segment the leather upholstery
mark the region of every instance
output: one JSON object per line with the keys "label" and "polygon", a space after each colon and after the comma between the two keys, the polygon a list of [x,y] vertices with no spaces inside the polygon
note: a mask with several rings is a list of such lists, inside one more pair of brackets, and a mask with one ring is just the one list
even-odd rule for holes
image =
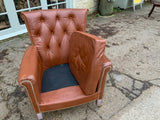
{"label": "leather upholstery", "polygon": [[100,80],[100,76],[101,74],[104,61],[104,60],[105,40],[104,40],[93,35],[88,34],[83,32],[74,32],[71,37],[70,44],[69,59],[69,63],[71,71],[75,77],[84,93],[88,95],[92,94],[96,92],[97,85],[99,80]]}
{"label": "leather upholstery", "polygon": [[79,86],[70,86],[72,87],[68,87],[53,91],[44,93],[41,94],[41,99],[40,108],[42,112],[53,110],[62,109],[62,108],[66,108],[82,104],[89,102],[98,98],[98,94],[97,92],[91,95],[85,95]]}
{"label": "leather upholstery", "polygon": [[60,9],[56,10],[52,9],[53,10],[44,10],[29,12],[23,12],[21,16],[25,21],[30,37],[31,41],[37,48],[42,59],[43,66],[44,70],[51,67],[56,65],[68,63],[69,45],[69,41],[71,34],[75,31],[85,31],[86,23],[87,9],[73,9],[75,10],[69,9]]}
{"label": "leather upholstery", "polygon": [[[22,85],[29,89],[27,89],[30,97],[33,101],[32,101],[36,112],[38,112],[39,111],[37,106],[36,105],[36,101],[34,99],[34,94],[32,90],[32,87],[33,86],[35,94],[35,96],[37,100],[38,103],[40,103],[40,99],[41,85],[43,72],[42,69],[42,63],[38,52],[35,46],[30,46],[26,51],[23,57],[23,59],[20,67],[18,79],[18,83],[21,85]],[[31,83],[31,84],[28,82],[29,80]],[[30,85],[32,84],[32,86]]]}
{"label": "leather upholstery", "polygon": [[[55,9],[53,10],[46,10],[27,12],[23,12],[21,15],[25,21],[31,41],[33,46],[29,47],[25,53],[21,64],[20,69],[18,80],[19,84],[25,87],[26,90],[34,108],[35,112],[38,113],[46,111],[55,110],[82,104],[96,99],[102,98],[103,94],[104,87],[105,81],[105,77],[109,69],[104,68],[108,66],[112,66],[111,62],[106,58],[104,54],[105,46],[105,41],[102,39],[92,35],[85,33],[87,9]],[[67,87],[47,92],[41,93],[42,79],[44,71],[47,69],[60,64],[69,64],[70,69],[77,81],[78,81],[79,85]],[[104,70],[104,76],[102,75]]]}

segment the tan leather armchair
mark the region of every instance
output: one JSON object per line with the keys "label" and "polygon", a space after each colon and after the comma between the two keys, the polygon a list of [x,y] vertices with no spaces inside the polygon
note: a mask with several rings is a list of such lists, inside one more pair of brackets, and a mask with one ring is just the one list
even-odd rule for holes
{"label": "tan leather armchair", "polygon": [[23,12],[21,15],[25,22],[32,44],[26,51],[23,58],[20,68],[18,80],[19,85],[23,86],[26,90],[35,111],[37,115],[38,119],[43,119],[42,112],[61,109],[86,103],[97,99],[97,105],[100,106],[103,94],[106,76],[108,71],[112,68],[112,64],[108,58],[104,55],[105,47],[105,40],[89,34],[85,33],[87,12],[87,9],[58,9],[56,10],[46,10],[27,12]]}

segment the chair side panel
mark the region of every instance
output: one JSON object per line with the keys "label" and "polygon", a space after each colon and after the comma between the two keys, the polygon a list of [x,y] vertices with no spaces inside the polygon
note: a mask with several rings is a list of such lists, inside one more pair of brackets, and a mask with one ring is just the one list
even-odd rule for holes
{"label": "chair side panel", "polygon": [[101,76],[100,76],[102,71],[104,60],[105,41],[105,40],[102,39],[95,36],[80,32],[74,32],[71,38],[70,46],[69,63],[71,71],[78,82],[81,88],[84,92],[85,94],[89,95],[95,93],[96,91],[97,86]]}

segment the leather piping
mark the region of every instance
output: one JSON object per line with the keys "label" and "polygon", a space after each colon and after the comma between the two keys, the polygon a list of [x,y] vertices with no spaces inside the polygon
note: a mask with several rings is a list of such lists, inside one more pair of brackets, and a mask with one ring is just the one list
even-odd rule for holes
{"label": "leather piping", "polygon": [[43,111],[43,113],[48,112],[54,111],[68,109],[66,108],[71,108],[77,106],[78,106],[89,103],[89,102],[96,101],[94,100],[84,103],[80,104],[67,107],[59,109],[53,110],[49,110]]}
{"label": "leather piping", "polygon": [[36,103],[40,114],[41,112],[37,101],[33,87],[32,82],[28,80],[25,80],[21,82],[20,85],[24,87],[26,89],[27,93],[27,94],[29,97],[32,104],[32,106],[34,109],[36,111],[33,105],[33,103],[28,91],[27,87],[24,85],[22,84],[26,82],[30,83],[30,85],[31,85],[34,97]]}
{"label": "leather piping", "polygon": [[102,83],[104,75],[105,70],[109,68],[110,68],[109,71],[111,70],[112,66],[107,66],[105,67],[104,65],[103,69],[104,67],[102,74],[100,82],[100,86],[99,91],[100,89],[98,96],[98,101],[99,99],[99,95],[100,97]]}

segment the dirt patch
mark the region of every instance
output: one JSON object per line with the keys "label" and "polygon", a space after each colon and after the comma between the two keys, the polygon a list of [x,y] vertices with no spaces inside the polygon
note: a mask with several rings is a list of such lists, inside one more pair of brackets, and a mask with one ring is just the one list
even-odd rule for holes
{"label": "dirt patch", "polygon": [[9,95],[11,97],[18,97],[19,99],[20,102],[24,97],[27,97],[25,93],[25,91],[22,91],[22,87],[18,86],[16,86],[16,88],[14,92]]}
{"label": "dirt patch", "polygon": [[94,35],[99,36],[101,36],[103,38],[107,38],[114,35],[118,33],[118,29],[117,31],[116,27],[112,27],[105,24],[101,24],[103,25],[92,25],[95,27],[89,26],[87,26],[91,28],[87,31],[87,32]]}
{"label": "dirt patch", "polygon": [[106,44],[106,47],[110,48],[109,47],[111,46]]}
{"label": "dirt patch", "polygon": [[143,46],[144,49],[149,50],[149,48],[145,46]]}
{"label": "dirt patch", "polygon": [[116,43],[112,43],[113,46],[118,46],[120,44]]}
{"label": "dirt patch", "polygon": [[1,51],[0,54],[0,60],[3,60],[6,55],[8,55],[8,52],[7,54],[8,49],[5,49]]}

